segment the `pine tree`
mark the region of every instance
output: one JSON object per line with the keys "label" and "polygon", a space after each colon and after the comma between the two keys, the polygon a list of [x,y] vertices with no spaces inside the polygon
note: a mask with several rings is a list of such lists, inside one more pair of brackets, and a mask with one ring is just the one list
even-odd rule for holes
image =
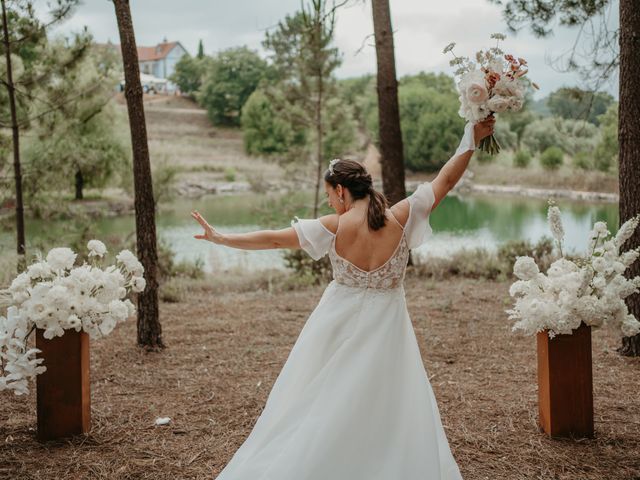
{"label": "pine tree", "polygon": [[[594,79],[594,73],[596,80],[609,78],[619,66],[620,71],[619,86],[619,125],[618,129],[619,151],[619,224],[640,213],[640,138],[640,100],[637,94],[640,89],[640,57],[637,50],[640,33],[640,11],[637,0],[620,0],[619,8],[620,28],[611,30],[607,27],[605,22],[598,22],[604,26],[601,30],[596,29],[592,44],[591,62],[581,66],[571,57],[569,65],[570,69],[577,70],[587,79]],[[511,0],[505,4],[504,15],[510,28],[514,30],[528,23],[534,34],[544,37],[552,32],[549,25],[557,19],[561,25],[582,26],[602,16],[613,3],[609,0],[548,0],[544,2],[537,0]],[[620,354],[632,356],[640,356],[640,335],[623,339]],[[640,319],[640,292],[626,298],[629,312]],[[640,247],[640,232],[636,231],[620,250],[628,250]],[[635,262],[625,273],[630,278],[640,274],[640,262]],[[500,4],[500,0],[491,0]]]}
{"label": "pine tree", "polygon": [[135,37],[130,8],[129,0],[113,0],[120,36],[125,78],[125,94],[128,112],[133,152],[133,158],[137,252],[145,271],[144,274],[147,286],[138,296],[138,308],[137,337],[138,345],[150,350],[158,350],[164,348],[161,325],[159,319],[158,290],[158,260],[155,215],[155,209],[145,117],[143,105],[143,96]]}
{"label": "pine tree", "polygon": [[315,165],[315,175],[314,216],[318,215],[320,200],[319,194],[322,183],[322,173],[327,162],[324,156],[332,156],[344,145],[350,143],[352,120],[350,113],[335,99],[337,88],[334,72],[341,62],[339,51],[332,45],[335,26],[336,5],[323,0],[310,0],[297,14],[284,18],[273,33],[268,33],[263,45],[271,54],[272,65],[276,79],[275,87],[265,91],[284,117],[291,122],[296,130],[301,126],[310,132],[313,140],[313,149],[312,160]]}
{"label": "pine tree", "polygon": [[398,85],[396,74],[393,34],[389,4],[389,0],[372,0],[372,6],[377,64],[377,83],[379,126],[379,132],[383,186],[383,192],[392,205],[406,197],[403,145],[400,121],[398,95]]}
{"label": "pine tree", "polygon": [[202,39],[200,39],[199,42],[198,47],[197,58],[200,59],[204,58],[205,55],[203,43]]}
{"label": "pine tree", "polygon": [[[66,70],[76,64],[84,55],[89,42],[89,35],[77,36],[73,47],[63,59],[55,58],[42,58],[41,50],[47,39],[47,30],[69,16],[73,8],[78,4],[78,0],[58,0],[57,4],[49,13],[50,20],[45,24],[36,16],[33,1],[19,0],[9,3],[5,0],[0,0],[2,19],[2,41],[0,45],[5,60],[4,67],[0,80],[6,88],[9,112],[5,112],[4,104],[0,106],[0,127],[9,126],[12,132],[12,142],[16,205],[16,225],[18,264],[18,273],[26,267],[26,242],[24,217],[23,176],[20,145],[20,132],[35,121],[51,113],[59,110],[72,99],[67,97],[57,98],[52,102],[34,94],[34,90],[43,85],[51,85],[50,81],[52,77],[61,75]],[[15,61],[20,64],[20,76],[15,77]]]}

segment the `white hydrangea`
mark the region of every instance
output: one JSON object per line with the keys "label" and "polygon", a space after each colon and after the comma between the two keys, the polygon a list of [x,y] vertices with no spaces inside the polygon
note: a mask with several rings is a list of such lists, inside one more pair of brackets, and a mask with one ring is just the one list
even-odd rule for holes
{"label": "white hydrangea", "polygon": [[[42,329],[44,338],[49,339],[63,335],[66,329],[87,332],[93,340],[109,334],[117,325],[136,313],[136,308],[130,300],[125,298],[129,292],[141,292],[146,284],[143,277],[144,269],[136,257],[129,250],[123,250],[117,257],[123,268],[113,265],[103,268],[86,264],[73,267],[77,256],[70,248],[51,248],[45,260],[40,259],[14,278],[8,290],[11,295],[11,302],[6,317],[0,315],[0,390],[12,390],[17,394],[27,394],[29,381],[46,369],[41,364],[43,360],[35,357],[38,350],[27,348],[27,337],[34,328]],[[92,239],[87,245],[90,255],[102,259],[107,250],[103,242]]]}
{"label": "white hydrangea", "polygon": [[514,265],[514,273],[519,279],[524,280],[531,280],[540,272],[538,267],[534,259],[528,256],[518,256]]}
{"label": "white hydrangea", "polygon": [[[627,222],[624,232],[611,239],[606,223],[597,221],[589,235],[593,243],[588,256],[577,263],[562,257],[552,263],[546,273],[541,273],[531,257],[523,256],[516,259],[513,271],[518,280],[511,285],[509,292],[515,300],[514,307],[506,311],[515,322],[512,329],[530,335],[544,331],[551,337],[560,334],[569,334],[583,323],[596,328],[609,323],[620,330],[623,335],[628,336],[640,333],[640,322],[629,313],[624,299],[633,294],[640,292],[640,276],[628,280],[624,275],[627,268],[637,260],[640,255],[635,249],[619,255],[619,246],[634,233],[629,228],[639,222]],[[555,238],[560,242],[564,234],[557,206],[550,205],[548,214],[549,224]]]}

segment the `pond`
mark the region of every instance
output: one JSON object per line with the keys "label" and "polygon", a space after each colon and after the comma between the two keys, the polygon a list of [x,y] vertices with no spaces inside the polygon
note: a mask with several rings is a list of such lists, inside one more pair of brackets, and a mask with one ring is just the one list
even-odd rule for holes
{"label": "pond", "polygon": [[[203,259],[206,272],[224,272],[230,270],[250,271],[286,268],[281,250],[247,251],[217,245],[192,238],[202,230],[189,214],[192,209],[198,210],[209,223],[223,232],[243,232],[263,228],[283,228],[288,226],[294,215],[304,218],[311,218],[312,193],[300,192],[293,195],[271,194],[267,195],[249,194],[217,195],[192,199],[178,198],[162,207],[157,217],[157,234],[175,251],[177,261]],[[416,249],[417,261],[428,256],[446,256],[462,248],[483,247],[491,251],[506,240],[525,239],[535,242],[543,236],[550,236],[546,217],[548,204],[545,199],[490,195],[465,195],[449,194],[430,215],[430,222],[434,233],[429,242]],[[587,235],[595,221],[606,221],[612,233],[616,233],[618,221],[618,203],[587,203],[559,199],[558,204],[561,210],[565,232],[565,251],[570,252],[586,251]],[[74,222],[45,222],[32,220],[27,222],[27,238],[32,242],[42,235],[54,236],[62,246],[65,236],[73,234]],[[107,243],[110,235],[131,235],[135,226],[133,215],[100,219],[95,226],[95,238],[103,239]],[[4,232],[0,237],[0,244],[5,251],[14,249],[15,237],[14,232]],[[332,212],[325,204],[320,214]]]}

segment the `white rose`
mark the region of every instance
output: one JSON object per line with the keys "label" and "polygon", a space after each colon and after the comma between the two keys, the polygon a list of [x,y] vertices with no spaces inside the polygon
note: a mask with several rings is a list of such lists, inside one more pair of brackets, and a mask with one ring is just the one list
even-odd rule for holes
{"label": "white rose", "polygon": [[487,101],[487,105],[490,110],[494,112],[501,113],[507,110],[509,106],[510,102],[508,98],[500,96],[494,96]]}
{"label": "white rose", "polygon": [[524,105],[524,101],[523,98],[514,96],[509,98],[509,104],[508,109],[515,112],[520,111]]}

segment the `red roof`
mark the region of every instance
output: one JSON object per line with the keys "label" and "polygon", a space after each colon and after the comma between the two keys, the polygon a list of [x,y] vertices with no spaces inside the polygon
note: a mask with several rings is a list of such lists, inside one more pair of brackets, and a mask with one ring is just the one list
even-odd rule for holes
{"label": "red roof", "polygon": [[164,42],[152,47],[137,47],[138,59],[140,62],[158,60],[165,58],[169,53],[179,42]]}

